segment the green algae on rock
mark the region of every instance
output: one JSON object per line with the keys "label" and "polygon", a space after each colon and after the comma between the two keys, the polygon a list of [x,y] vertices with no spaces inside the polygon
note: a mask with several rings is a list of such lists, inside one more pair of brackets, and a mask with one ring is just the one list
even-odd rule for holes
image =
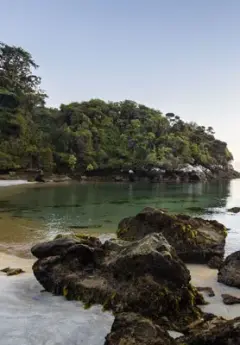
{"label": "green algae on rock", "polygon": [[[69,239],[65,239],[66,245],[64,249],[64,239],[60,239],[38,245],[38,251],[34,246],[32,254],[41,253],[41,257],[33,266],[33,271],[37,279],[46,290],[58,295],[63,295],[68,299],[82,300],[88,308],[93,304],[101,304],[105,310],[111,310],[116,313],[131,312],[139,314],[143,317],[153,320],[160,320],[162,316],[167,316],[173,329],[180,330],[189,323],[201,317],[201,311],[196,304],[202,302],[202,298],[197,291],[190,285],[190,272],[176,254],[174,249],[161,234],[152,233],[142,239],[132,242],[117,240],[110,240],[102,244],[97,241],[84,239],[84,244],[80,238],[69,246]],[[61,240],[61,245],[59,248],[59,240]]]}
{"label": "green algae on rock", "polygon": [[138,314],[132,313],[122,313],[116,315],[111,331],[106,338],[105,345],[169,345],[176,345],[175,341],[168,335],[167,331],[162,328],[158,325],[154,323],[149,319],[147,319]]}

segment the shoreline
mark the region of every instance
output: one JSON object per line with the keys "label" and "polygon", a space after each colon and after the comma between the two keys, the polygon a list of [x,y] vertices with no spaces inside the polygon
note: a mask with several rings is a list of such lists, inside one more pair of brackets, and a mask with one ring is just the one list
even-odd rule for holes
{"label": "shoreline", "polygon": [[42,175],[41,180],[37,180],[39,172],[35,170],[31,172],[18,172],[6,174],[0,174],[0,187],[23,184],[38,184],[42,185],[51,183],[52,184],[59,184],[71,182],[90,183],[104,182],[125,183],[139,182],[158,183],[185,183],[189,184],[196,183],[231,180],[240,178],[240,172],[234,169],[210,170],[202,167],[202,171],[197,165],[196,167],[192,166],[192,170],[186,169],[165,170],[164,172],[157,172],[162,170],[160,169],[156,170],[156,168],[149,170],[141,169],[131,173],[128,171],[124,171],[113,169],[99,170],[85,173],[84,175],[77,172],[73,173],[47,173]]}

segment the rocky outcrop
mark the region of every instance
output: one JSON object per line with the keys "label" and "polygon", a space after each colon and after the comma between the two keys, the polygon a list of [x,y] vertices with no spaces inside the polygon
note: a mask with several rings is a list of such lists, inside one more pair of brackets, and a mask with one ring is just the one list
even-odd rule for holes
{"label": "rocky outcrop", "polygon": [[175,345],[176,343],[168,334],[165,330],[156,324],[155,324],[149,319],[147,319],[138,314],[132,313],[123,313],[116,315],[111,331],[111,332],[106,338],[105,345],[169,345]]}
{"label": "rocky outcrop", "polygon": [[139,314],[143,317],[160,322],[161,318],[165,316],[169,319],[168,325],[180,329],[188,323],[196,319],[201,315],[201,311],[197,308],[197,303],[203,303],[203,298],[190,283],[190,273],[173,248],[160,233],[152,233],[139,240],[131,242],[120,240],[111,240],[102,244],[97,240],[84,238],[75,239],[71,242],[66,238],[59,239],[33,247],[32,251],[39,259],[33,266],[33,271],[37,279],[46,290],[58,295],[63,295],[67,298],[81,300],[87,308],[92,304],[102,304],[104,309],[109,309],[117,313],[129,312]]}
{"label": "rocky outcrop", "polygon": [[235,319],[227,321],[221,318],[214,318],[197,328],[193,329],[190,335],[185,337],[182,337],[176,340],[178,345],[240,345],[240,317]]}
{"label": "rocky outcrop", "polygon": [[228,294],[222,294],[223,303],[227,305],[240,304],[240,298],[238,297],[233,296]]}
{"label": "rocky outcrop", "polygon": [[181,259],[186,262],[193,263],[206,263],[213,257],[217,257],[222,258],[224,254],[225,239],[227,234],[226,228],[221,224],[216,221],[209,221],[199,218],[195,218],[185,215],[171,215],[162,210],[148,207],[134,217],[124,218],[119,224],[117,234],[119,238],[130,241],[140,239],[151,233],[161,233],[174,248]]}
{"label": "rocky outcrop", "polygon": [[225,260],[218,273],[218,281],[225,284],[226,285],[235,287],[240,288],[240,251],[238,251],[228,256]]}

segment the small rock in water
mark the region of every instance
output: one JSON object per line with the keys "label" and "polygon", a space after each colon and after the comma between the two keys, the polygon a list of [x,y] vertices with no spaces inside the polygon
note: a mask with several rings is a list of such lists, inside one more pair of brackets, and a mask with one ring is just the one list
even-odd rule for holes
{"label": "small rock in water", "polygon": [[6,268],[5,268],[1,270],[0,271],[1,271],[5,273],[6,273],[7,276],[18,275],[18,274],[25,273],[25,271],[24,271],[20,268],[12,268],[8,267]]}
{"label": "small rock in water", "polygon": [[215,296],[215,294],[212,288],[210,287],[197,287],[197,290],[200,292],[205,292],[207,293],[209,297],[211,297]]}
{"label": "small rock in water", "polygon": [[232,296],[228,294],[223,294],[222,293],[223,303],[227,305],[240,304],[240,298],[238,297]]}
{"label": "small rock in water", "polygon": [[235,213],[239,213],[240,211],[240,207],[234,207],[229,209],[228,208],[228,212]]}

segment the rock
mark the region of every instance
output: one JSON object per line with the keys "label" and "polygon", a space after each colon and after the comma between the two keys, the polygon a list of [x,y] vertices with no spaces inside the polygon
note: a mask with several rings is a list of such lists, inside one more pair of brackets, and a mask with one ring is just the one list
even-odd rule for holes
{"label": "rock", "polygon": [[37,279],[46,290],[58,295],[63,295],[70,299],[75,299],[83,301],[86,307],[96,304],[102,304],[104,309],[109,309],[116,313],[129,312],[139,314],[143,317],[158,321],[164,316],[169,319],[169,326],[180,328],[201,316],[201,312],[196,303],[203,303],[203,298],[190,283],[190,272],[176,254],[174,249],[160,233],[152,233],[139,240],[132,242],[120,240],[110,240],[102,244],[91,242],[84,243],[72,241],[60,242],[53,241],[46,244],[35,246],[32,251],[39,259],[33,266],[33,271]]}
{"label": "rock", "polygon": [[238,251],[234,253],[229,255],[225,260],[220,269],[218,273],[218,281],[226,285],[235,287],[240,288],[240,251]]}
{"label": "rock", "polygon": [[110,334],[108,334],[106,338],[105,345],[168,345],[172,345],[176,344],[175,342],[168,334],[165,330],[156,324],[155,324],[149,319],[147,319],[138,314],[132,313],[122,313],[117,315],[112,326]]}
{"label": "rock", "polygon": [[71,178],[66,175],[60,175],[58,176],[54,176],[53,178],[53,182],[58,183],[67,182],[71,181]]}
{"label": "rock", "polygon": [[204,327],[197,328],[192,330],[191,334],[189,336],[183,337],[176,339],[176,343],[179,345],[240,345],[240,318],[233,319],[227,321],[221,318],[213,318],[212,320],[206,323]]}
{"label": "rock", "polygon": [[38,173],[35,178],[35,181],[38,182],[44,183],[45,182],[44,175],[43,171],[41,170],[39,170]]}
{"label": "rock", "polygon": [[216,295],[215,294],[212,288],[210,287],[197,287],[197,290],[200,292],[206,292],[208,295],[208,297],[212,297]]}
{"label": "rock", "polygon": [[228,212],[235,213],[239,213],[240,211],[240,207],[234,207],[229,209],[228,208]]}
{"label": "rock", "polygon": [[177,253],[184,262],[193,263],[207,263],[212,257],[216,256],[222,258],[224,254],[224,249],[226,234],[226,228],[221,224],[216,221],[210,221],[199,218],[195,218],[185,215],[172,215],[159,209],[150,208],[148,207],[134,217],[124,218],[119,224],[117,234],[118,238],[130,241],[139,239],[150,233],[162,233],[170,244],[175,247]]}
{"label": "rock", "polygon": [[223,263],[223,259],[221,257],[217,256],[213,256],[209,261],[208,263],[208,267],[212,269],[220,269],[220,268]]}
{"label": "rock", "polygon": [[8,276],[18,275],[22,273],[25,273],[25,271],[20,268],[12,268],[9,267],[5,268],[1,270],[0,271],[4,272]]}
{"label": "rock", "polygon": [[55,256],[60,255],[66,251],[67,249],[76,244],[80,242],[72,238],[64,237],[66,238],[59,238],[49,242],[45,242],[38,244],[33,247],[32,247],[31,251],[34,256],[38,258],[44,258],[50,256]]}
{"label": "rock", "polygon": [[238,297],[232,296],[228,294],[222,294],[222,296],[224,304],[228,305],[239,304],[240,304],[240,298]]}

